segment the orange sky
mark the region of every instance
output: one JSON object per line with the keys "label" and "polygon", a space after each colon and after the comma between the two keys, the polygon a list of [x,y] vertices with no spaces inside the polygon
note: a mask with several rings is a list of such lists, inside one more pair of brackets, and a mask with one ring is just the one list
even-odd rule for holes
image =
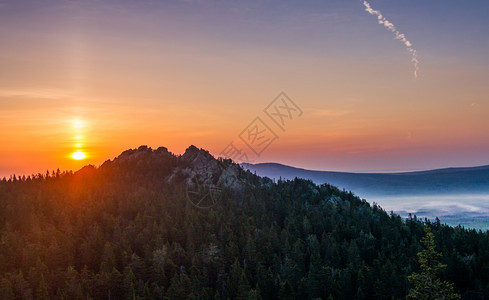
{"label": "orange sky", "polygon": [[[98,165],[127,149],[145,145],[153,147],[163,146],[180,155],[191,143],[218,155],[257,115],[266,118],[262,110],[283,90],[303,111],[302,116],[290,122],[285,132],[270,124],[279,136],[259,157],[249,157],[255,162],[274,161],[312,169],[359,171],[424,169],[449,166],[489,164],[489,101],[489,66],[483,52],[487,44],[474,45],[477,55],[465,50],[449,51],[444,45],[443,35],[429,35],[403,19],[413,41],[417,40],[420,63],[419,79],[414,79],[409,53],[359,7],[341,11],[346,15],[323,16],[317,20],[295,10],[283,11],[284,17],[248,15],[245,9],[235,12],[230,7],[227,18],[220,9],[209,7],[199,15],[189,3],[152,11],[122,5],[104,6],[99,11],[73,3],[51,11],[41,7],[17,8],[15,17],[0,18],[0,67],[0,175],[42,173],[47,169],[76,169],[88,163]],[[75,151],[86,152],[87,158],[79,162],[69,157]],[[286,16],[294,16],[295,23],[288,25]]]}

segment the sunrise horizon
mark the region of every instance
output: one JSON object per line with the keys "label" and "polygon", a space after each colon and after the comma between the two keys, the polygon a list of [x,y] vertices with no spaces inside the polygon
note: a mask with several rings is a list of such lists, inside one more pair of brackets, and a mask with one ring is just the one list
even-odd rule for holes
{"label": "sunrise horizon", "polygon": [[[83,161],[97,165],[126,149],[145,144],[156,146],[161,144],[181,154],[189,144],[196,144],[217,156],[232,142],[238,144],[252,162],[274,161],[301,167],[342,171],[413,170],[489,164],[489,121],[488,117],[489,44],[482,37],[487,35],[486,3],[477,1],[473,5],[414,2],[398,4],[387,1],[310,1],[303,4],[287,1],[278,3],[242,2],[222,4],[194,1],[144,2],[138,5],[130,1],[81,3],[61,0],[40,5],[33,1],[2,2],[0,8],[0,24],[9,29],[0,31],[3,44],[0,54],[0,132],[0,174],[26,174],[47,168],[76,169]],[[264,149],[250,149],[240,135],[249,125],[268,126],[272,142]],[[273,120],[274,101],[283,92],[288,103],[296,109],[289,120]]]}
{"label": "sunrise horizon", "polygon": [[[63,168],[59,166],[48,166],[35,169],[30,169],[24,173],[18,172],[14,172],[10,173],[6,172],[0,173],[0,179],[7,179],[11,178],[15,175],[17,178],[30,176],[55,172],[58,170],[61,172],[75,172],[87,166],[93,166],[97,168],[101,166],[104,162],[113,160],[127,150],[136,150],[142,147],[147,147],[154,151],[161,147],[166,148],[171,153],[178,156],[183,155],[188,148],[193,146],[208,152],[215,158],[230,159],[229,157],[210,152],[209,150],[194,144],[190,144],[181,151],[177,152],[163,145],[158,145],[148,146],[146,143],[138,146],[126,148],[115,154],[104,158],[100,158],[94,162],[86,150],[74,148],[76,151],[65,156],[71,161],[72,168]],[[430,167],[386,169],[367,169],[339,168],[335,169],[331,168],[319,168],[314,164],[302,164],[297,161],[281,161],[265,160],[255,161],[233,160],[233,162],[240,164],[276,164],[301,169],[313,171],[321,171],[347,173],[377,173],[375,174],[403,173],[439,170],[457,168],[477,168],[489,166],[489,162],[480,164],[449,164]]]}

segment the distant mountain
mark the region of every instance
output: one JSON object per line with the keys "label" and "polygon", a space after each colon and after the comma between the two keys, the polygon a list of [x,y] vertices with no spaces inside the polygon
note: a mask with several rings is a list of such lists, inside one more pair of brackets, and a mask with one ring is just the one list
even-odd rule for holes
{"label": "distant mountain", "polygon": [[393,173],[358,173],[323,171],[317,171],[298,168],[276,163],[261,163],[259,164],[242,164],[242,167],[260,176],[265,176],[273,179],[277,179],[281,178],[286,179],[300,178],[309,179],[317,184],[328,183],[343,189],[354,191],[358,195],[365,197],[372,196],[410,195],[453,194],[485,194],[489,193],[489,166],[458,168],[450,168],[415,172]]}

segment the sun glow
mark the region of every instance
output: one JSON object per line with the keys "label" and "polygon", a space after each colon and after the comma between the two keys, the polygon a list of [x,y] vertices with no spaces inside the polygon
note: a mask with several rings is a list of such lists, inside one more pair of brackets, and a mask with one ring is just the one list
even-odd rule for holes
{"label": "sun glow", "polygon": [[82,160],[86,158],[86,153],[85,153],[81,151],[76,151],[71,154],[71,158],[75,159],[76,160]]}
{"label": "sun glow", "polygon": [[82,120],[76,119],[77,120],[73,120],[72,123],[73,127],[77,129],[80,129],[84,127],[84,122]]}
{"label": "sun glow", "polygon": [[70,157],[75,160],[82,160],[86,158],[87,158],[87,153],[83,151],[82,146],[83,148],[84,133],[86,125],[84,120],[78,118],[71,121],[74,136],[73,138],[75,143],[74,144],[74,152],[71,153]]}

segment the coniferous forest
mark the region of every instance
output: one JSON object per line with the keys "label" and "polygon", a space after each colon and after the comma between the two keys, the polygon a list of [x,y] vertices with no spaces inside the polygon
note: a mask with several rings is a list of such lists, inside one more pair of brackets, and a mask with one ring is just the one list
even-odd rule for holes
{"label": "coniferous forest", "polygon": [[[489,234],[459,227],[453,228],[436,221],[420,220],[413,216],[406,220],[350,193],[326,184],[318,186],[307,180],[274,181],[251,174],[229,160],[215,159],[207,152],[191,146],[182,156],[173,155],[164,148],[154,150],[143,146],[126,152],[98,167],[88,166],[76,172],[48,172],[36,175],[6,178],[0,182],[0,299],[320,299],[393,299],[418,298],[471,299],[489,299]],[[218,187],[218,200],[207,206],[193,201],[189,196],[189,187]],[[451,290],[441,296],[432,293],[435,289]]]}

